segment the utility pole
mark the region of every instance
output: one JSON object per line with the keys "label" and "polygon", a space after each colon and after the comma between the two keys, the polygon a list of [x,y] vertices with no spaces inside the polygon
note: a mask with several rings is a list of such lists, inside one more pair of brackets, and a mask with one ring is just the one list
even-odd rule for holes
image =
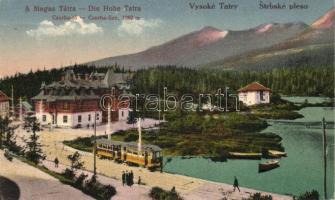
{"label": "utility pole", "polygon": [[19,112],[19,116],[20,122],[23,122],[23,110],[22,99],[20,96],[19,102],[20,106],[19,104],[19,110],[20,108]]}
{"label": "utility pole", "polygon": [[96,124],[97,126],[96,119],[97,114],[95,111],[94,124],[94,137],[93,152],[94,160],[93,165],[94,163],[93,170],[94,177],[96,177]]}
{"label": "utility pole", "polygon": [[11,113],[14,118],[15,113],[14,102],[14,93],[13,84],[11,87],[11,95],[12,101],[11,102],[12,106],[11,104],[12,110],[11,108],[12,112]]}
{"label": "utility pole", "polygon": [[323,149],[324,165],[324,199],[327,199],[327,146],[326,129],[326,124],[324,116],[322,121],[323,131]]}

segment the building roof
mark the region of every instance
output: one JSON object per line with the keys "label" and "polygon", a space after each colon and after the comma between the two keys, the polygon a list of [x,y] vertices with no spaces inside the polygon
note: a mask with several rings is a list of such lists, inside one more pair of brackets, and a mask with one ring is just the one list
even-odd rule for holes
{"label": "building roof", "polygon": [[22,101],[22,107],[27,111],[32,111],[33,109],[32,105],[30,104],[26,101]]}
{"label": "building roof", "polygon": [[114,86],[122,87],[127,85],[128,83],[131,78],[131,74],[121,73],[116,73],[109,69],[106,74],[103,81],[103,84],[110,88]]}
{"label": "building roof", "polygon": [[254,83],[248,84],[248,85],[244,87],[239,89],[238,92],[242,92],[255,91],[270,91],[272,90],[268,88],[257,82],[252,82]]}
{"label": "building roof", "polygon": [[0,90],[0,102],[3,102],[11,100],[10,99],[5,93]]}
{"label": "building roof", "polygon": [[[97,143],[109,145],[115,145],[126,146],[131,148],[136,149],[138,148],[138,144],[134,142],[128,142],[114,141],[106,139],[97,139]],[[145,151],[161,151],[163,150],[159,147],[155,145],[146,144],[142,144],[141,147],[142,149],[140,150]]]}
{"label": "building roof", "polygon": [[64,76],[61,81],[50,83],[52,84],[46,85],[42,82],[40,93],[36,96],[31,99],[36,100],[45,100],[49,102],[60,100],[88,100],[99,99],[99,96],[94,92],[100,89],[106,89],[111,88],[115,86],[120,89],[124,90],[124,91],[129,89],[129,85],[128,83],[131,78],[129,74],[119,73],[114,73],[110,68],[106,74],[100,73],[95,72],[91,74],[89,79],[83,79],[76,76],[73,70],[67,70]]}

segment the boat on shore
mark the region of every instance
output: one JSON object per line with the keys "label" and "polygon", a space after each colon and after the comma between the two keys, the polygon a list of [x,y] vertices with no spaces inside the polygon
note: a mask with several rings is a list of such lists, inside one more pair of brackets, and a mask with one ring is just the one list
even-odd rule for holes
{"label": "boat on shore", "polygon": [[278,151],[274,150],[268,150],[268,155],[269,157],[278,158],[283,157],[287,157],[287,153],[285,152]]}
{"label": "boat on shore", "polygon": [[228,158],[233,159],[256,159],[260,160],[262,156],[262,153],[250,153],[234,152],[229,152],[228,157]]}
{"label": "boat on shore", "polygon": [[259,172],[265,172],[276,168],[280,166],[280,165],[279,161],[275,160],[272,160],[268,161],[264,163],[260,163],[259,166]]}

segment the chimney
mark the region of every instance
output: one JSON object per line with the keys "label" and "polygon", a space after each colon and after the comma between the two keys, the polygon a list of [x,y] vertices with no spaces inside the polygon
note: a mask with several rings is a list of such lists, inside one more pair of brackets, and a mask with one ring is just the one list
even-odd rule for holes
{"label": "chimney", "polygon": [[77,74],[77,80],[80,80],[81,78],[80,74]]}
{"label": "chimney", "polygon": [[65,76],[63,75],[61,75],[61,81],[64,81],[65,80]]}
{"label": "chimney", "polygon": [[85,80],[89,80],[89,74],[86,73],[85,76]]}

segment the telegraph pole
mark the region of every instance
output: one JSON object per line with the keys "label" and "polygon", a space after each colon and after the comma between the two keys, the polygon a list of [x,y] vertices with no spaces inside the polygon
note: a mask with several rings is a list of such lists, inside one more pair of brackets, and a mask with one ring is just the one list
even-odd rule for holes
{"label": "telegraph pole", "polygon": [[94,138],[93,151],[94,161],[93,159],[94,163],[93,161],[94,166],[93,167],[93,173],[95,178],[96,176],[96,124],[97,126],[96,119],[97,114],[95,111],[94,124]]}
{"label": "telegraph pole", "polygon": [[11,113],[13,118],[15,114],[14,101],[14,89],[12,84],[11,89],[11,99],[12,97],[11,105],[12,103],[11,108],[12,106]]}
{"label": "telegraph pole", "polygon": [[323,131],[323,149],[324,165],[324,198],[327,199],[327,146],[326,129],[326,124],[325,119],[324,117],[322,121]]}

